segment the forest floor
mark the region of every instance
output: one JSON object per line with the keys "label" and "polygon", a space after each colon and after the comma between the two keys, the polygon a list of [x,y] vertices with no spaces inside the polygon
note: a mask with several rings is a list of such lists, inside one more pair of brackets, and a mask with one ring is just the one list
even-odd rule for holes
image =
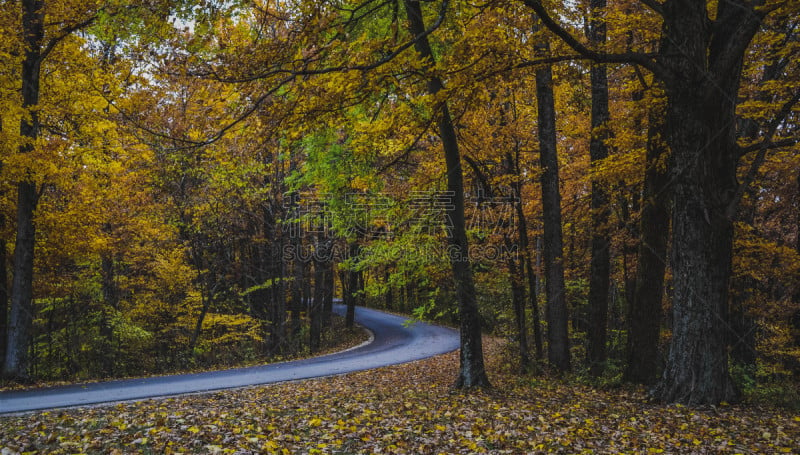
{"label": "forest floor", "polygon": [[687,453],[742,453],[747,454],[800,453],[800,414],[767,406],[731,405],[698,409],[648,404],[641,389],[597,389],[581,383],[548,378],[516,375],[508,363],[505,343],[497,339],[486,339],[486,354],[493,390],[465,392],[451,388],[458,366],[457,352],[417,362],[339,376],[204,394],[0,418],[0,452],[4,455],[18,453],[236,453],[322,453],[341,454],[364,453],[449,454],[468,453]]}

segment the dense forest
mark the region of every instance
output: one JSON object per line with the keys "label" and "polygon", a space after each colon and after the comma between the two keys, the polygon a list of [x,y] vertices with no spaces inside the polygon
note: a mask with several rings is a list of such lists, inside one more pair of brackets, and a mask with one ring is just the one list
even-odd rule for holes
{"label": "dense forest", "polygon": [[655,400],[697,405],[730,402],[761,386],[798,388],[800,355],[800,2],[781,0],[582,0],[561,3],[538,0],[144,0],[17,0],[0,3],[0,355],[5,380],[71,380],[144,374],[250,362],[319,351],[333,332],[332,302],[374,306],[459,326],[462,338],[456,387],[488,387],[481,333],[513,339],[515,362],[523,373],[579,374],[601,381],[646,384]]}

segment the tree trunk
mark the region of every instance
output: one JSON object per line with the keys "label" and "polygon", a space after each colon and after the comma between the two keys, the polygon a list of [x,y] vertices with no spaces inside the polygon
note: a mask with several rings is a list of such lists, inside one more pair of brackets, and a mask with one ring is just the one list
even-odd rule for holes
{"label": "tree trunk", "polygon": [[728,355],[726,343],[726,330],[728,294],[728,281],[730,276],[733,223],[717,209],[707,206],[708,200],[702,196],[709,188],[702,184],[702,178],[697,174],[691,181],[678,183],[674,198],[672,263],[674,280],[673,315],[673,335],[664,375],[656,390],[656,396],[665,402],[677,402],[689,405],[711,404],[732,400],[737,396],[728,371]]}
{"label": "tree trunk", "polygon": [[[521,184],[518,180],[513,183],[514,196],[515,198],[514,204],[517,217],[517,226],[523,263],[528,285],[528,299],[530,304],[533,329],[535,354],[537,360],[543,358],[542,334],[538,301],[538,280],[531,260],[530,241],[528,233],[526,217],[523,209]],[[521,179],[521,173],[519,169],[519,157],[516,158],[515,174]]]}
{"label": "tree trunk", "polygon": [[104,340],[105,348],[101,354],[102,374],[107,377],[113,376],[115,367],[116,357],[116,347],[114,341],[114,332],[113,319],[118,309],[118,295],[116,287],[114,267],[114,262],[110,252],[103,252],[101,255],[101,272],[103,301],[103,305],[101,309],[100,330],[100,337]]}
{"label": "tree trunk", "polygon": [[[587,361],[591,375],[599,376],[605,369],[610,265],[610,237],[608,232],[609,208],[609,198],[601,182],[593,178],[591,184],[591,209],[592,227],[588,306],[589,320],[587,338]],[[591,68],[591,89],[592,97],[591,118],[590,161],[594,165],[607,157],[608,153],[606,144],[608,123],[610,117],[608,102],[608,83],[605,65],[594,63]],[[603,48],[606,38],[606,26],[603,18],[599,17],[606,5],[606,0],[590,0],[590,18],[588,34],[589,40],[596,48]]]}
{"label": "tree trunk", "polygon": [[664,376],[653,392],[662,401],[689,404],[714,404],[735,399],[738,395],[729,374],[726,338],[728,315],[728,296],[733,240],[733,224],[729,210],[737,192],[737,165],[740,153],[736,141],[736,106],[744,55],[763,18],[749,2],[734,0],[719,3],[715,22],[709,23],[705,3],[674,0],[665,4],[662,47],[659,51],[659,62],[667,71],[662,75],[668,100],[667,127],[674,176],[672,265],[674,280],[673,311],[673,335]]}
{"label": "tree trunk", "polygon": [[201,308],[199,313],[195,322],[195,326],[190,337],[188,348],[189,354],[190,356],[194,356],[194,351],[202,331],[202,327],[212,302],[214,291],[209,289],[205,282],[205,278],[201,276],[200,292],[201,300]]}
{"label": "tree trunk", "polygon": [[657,378],[661,366],[659,360],[659,343],[661,324],[663,318],[662,301],[664,293],[664,276],[667,260],[667,251],[669,231],[669,214],[667,186],[669,182],[668,171],[662,167],[664,159],[669,152],[664,141],[663,108],[652,107],[649,114],[648,139],[646,151],[646,166],[644,179],[643,200],[639,231],[641,236],[638,251],[638,265],[634,288],[634,296],[629,305],[628,324],[627,364],[624,376],[627,381],[644,384],[652,384]]}
{"label": "tree trunk", "polygon": [[[543,251],[545,275],[545,292],[547,301],[546,310],[548,349],[548,358],[550,365],[562,372],[570,371],[571,365],[568,332],[568,314],[566,302],[564,278],[563,249],[561,217],[561,199],[559,185],[555,110],[553,90],[552,70],[550,66],[544,65],[535,70],[538,111],[538,131],[542,172],[541,178],[543,213]],[[549,55],[549,43],[544,39],[536,44],[538,55]]]}
{"label": "tree trunk", "polygon": [[[452,232],[449,237],[450,261],[455,283],[455,292],[459,307],[460,331],[461,336],[460,365],[456,386],[460,388],[485,387],[490,386],[484,365],[480,322],[471,266],[470,262],[464,208],[464,192],[461,159],[456,134],[447,103],[443,102],[438,108],[437,126],[445,157],[448,195],[452,200],[448,201],[447,214],[451,223]],[[432,65],[435,61],[425,30],[425,26],[419,0],[404,0],[411,33],[417,38],[415,47],[421,59]],[[428,82],[428,92],[433,96],[445,88],[442,81],[438,76],[430,75]]]}
{"label": "tree trunk", "polygon": [[[345,319],[345,326],[352,329],[354,325],[355,307],[357,303],[357,299],[361,292],[359,274],[360,272],[356,270],[348,270],[346,273],[346,280],[342,279],[344,291],[344,302],[347,307]],[[353,267],[361,253],[361,247],[355,242],[350,244],[349,249],[349,256],[353,262]]]}
{"label": "tree trunk", "polygon": [[[5,357],[8,327],[8,280],[7,257],[7,244],[4,237],[0,237],[0,372],[2,369]],[[6,221],[5,214],[0,213],[0,233],[4,232]]]}
{"label": "tree trunk", "polygon": [[324,273],[322,261],[315,261],[314,266],[314,294],[309,303],[309,342],[310,352],[314,353],[319,350],[321,345],[322,319],[322,310],[325,291],[324,288]]}
{"label": "tree trunk", "polygon": [[289,331],[289,342],[295,343],[301,331],[301,314],[303,307],[303,295],[305,275],[304,270],[304,264],[301,258],[302,254],[301,249],[303,246],[301,241],[297,238],[293,238],[292,241],[295,248],[295,254],[292,260],[291,302],[290,307],[291,317]]}
{"label": "tree trunk", "polygon": [[310,349],[313,354],[321,348],[322,331],[324,320],[324,308],[327,295],[332,291],[326,287],[328,285],[326,277],[328,272],[329,252],[329,245],[323,234],[320,234],[318,238],[314,258],[314,295],[310,302],[309,309],[310,331]]}
{"label": "tree trunk", "polygon": [[[518,337],[519,355],[521,372],[526,373],[530,370],[531,366],[530,354],[528,348],[525,303],[525,289],[522,272],[523,262],[518,263],[516,257],[510,255],[507,259],[507,265],[509,273],[509,278],[512,294],[512,303],[514,311]],[[512,245],[511,239],[506,235],[505,240],[506,244],[510,249]]]}
{"label": "tree trunk", "polygon": [[[25,380],[29,379],[29,366],[28,349],[31,339],[33,315],[33,279],[35,236],[34,214],[38,201],[37,185],[31,180],[18,182],[17,223],[17,233],[15,245],[13,277],[11,293],[9,322],[4,370],[4,376],[11,379]],[[22,82],[22,107],[27,110],[38,104],[40,91],[41,47],[44,34],[44,2],[40,0],[22,0],[22,24],[25,47],[25,54],[22,64],[21,78]],[[28,116],[24,116],[21,121],[20,130],[21,137],[26,141],[20,146],[19,153],[29,153],[34,149],[36,140],[39,136],[40,122],[37,110],[31,109]]]}
{"label": "tree trunk", "polygon": [[654,59],[641,53],[609,54],[588,49],[557,24],[538,0],[525,0],[542,18],[549,28],[585,57],[598,61],[635,63],[649,68],[664,86],[668,105],[666,113],[667,141],[671,150],[672,212],[673,334],[665,371],[661,381],[652,392],[657,400],[687,404],[715,404],[737,397],[728,370],[728,355],[725,341],[733,236],[732,210],[735,206],[738,184],[736,171],[741,151],[736,142],[736,108],[744,57],[770,8],[764,8],[764,1],[730,0],[714,4],[692,0],[668,0],[655,5],[663,19],[660,47]]}
{"label": "tree trunk", "polygon": [[327,261],[325,265],[324,286],[326,291],[324,296],[323,305],[323,326],[328,328],[332,327],[333,304],[335,288],[334,277],[334,263],[331,255],[331,260]]}
{"label": "tree trunk", "polygon": [[394,297],[393,292],[390,280],[391,274],[388,266],[384,272],[384,282],[386,286],[386,291],[384,297],[384,303],[385,307],[389,310],[393,310],[394,304]]}
{"label": "tree trunk", "polygon": [[517,201],[517,208],[519,226],[518,226],[521,243],[528,246],[524,249],[523,259],[528,286],[528,298],[531,311],[531,323],[533,327],[534,346],[536,359],[539,360],[543,358],[543,342],[539,304],[539,280],[531,258],[530,243],[527,228],[527,224],[523,214],[521,201]]}

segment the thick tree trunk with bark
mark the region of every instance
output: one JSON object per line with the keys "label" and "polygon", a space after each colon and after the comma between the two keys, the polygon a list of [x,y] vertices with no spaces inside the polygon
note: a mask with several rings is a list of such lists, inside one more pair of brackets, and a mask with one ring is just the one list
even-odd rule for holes
{"label": "thick tree trunk with bark", "polygon": [[[455,385],[460,388],[486,387],[490,386],[484,365],[481,332],[475,289],[469,255],[464,208],[464,191],[461,158],[454,126],[446,101],[436,109],[438,131],[441,140],[445,157],[448,195],[453,200],[448,201],[447,215],[452,224],[449,238],[450,260],[455,286],[455,293],[459,308],[461,342],[459,374]],[[415,48],[423,60],[434,63],[434,56],[428,40],[419,0],[404,0],[410,31],[417,38]],[[428,81],[428,93],[435,95],[445,88],[439,76],[431,75]]]}
{"label": "thick tree trunk with bark", "polygon": [[662,305],[669,233],[669,211],[667,186],[669,182],[668,170],[661,166],[668,152],[664,142],[663,109],[655,108],[649,112],[648,140],[646,152],[646,166],[643,193],[643,202],[640,223],[640,239],[638,251],[638,266],[632,299],[629,304],[628,325],[627,364],[624,376],[627,381],[643,384],[651,384],[657,379],[660,368],[659,344],[660,332],[663,315]]}
{"label": "thick tree trunk with bark", "polygon": [[663,19],[661,45],[655,57],[641,53],[612,54],[587,48],[556,22],[539,0],[522,0],[541,16],[543,22],[572,48],[587,58],[602,62],[628,62],[648,68],[664,86],[668,105],[666,115],[667,141],[671,151],[672,232],[672,261],[674,280],[673,305],[673,335],[664,376],[653,392],[654,397],[663,401],[690,404],[718,403],[737,397],[728,370],[728,356],[726,343],[728,296],[733,237],[733,215],[737,201],[736,169],[742,151],[736,143],[736,107],[744,57],[769,8],[763,8],[764,1],[732,0],[714,3],[691,0],[668,0],[651,4]]}
{"label": "thick tree trunk with bark", "polygon": [[[31,338],[33,315],[33,279],[35,236],[34,214],[38,201],[37,185],[31,180],[18,183],[17,220],[17,233],[14,254],[14,265],[10,304],[9,322],[4,370],[4,376],[11,379],[27,380],[29,376],[29,366],[28,349]],[[22,26],[26,48],[21,70],[22,90],[22,108],[28,109],[39,104],[42,41],[44,36],[44,2],[40,0],[22,0]],[[40,123],[37,110],[31,110],[29,115],[21,120],[20,131],[21,137],[27,141],[20,148],[19,153],[30,153],[34,148],[34,143],[39,135]]]}
{"label": "thick tree trunk with bark", "polygon": [[709,23],[705,4],[681,0],[673,0],[664,4],[664,36],[659,61],[666,69],[663,79],[668,101],[667,114],[667,137],[672,153],[672,170],[674,183],[672,227],[673,231],[672,264],[674,280],[672,341],[663,378],[654,391],[654,396],[663,401],[690,404],[714,404],[735,399],[738,395],[729,374],[726,336],[728,329],[728,296],[733,239],[733,224],[730,209],[737,192],[738,183],[736,177],[739,149],[736,143],[736,107],[744,54],[761,21],[761,13],[756,13],[750,3],[736,0],[719,4],[716,21]]}
{"label": "thick tree trunk with bark", "polygon": [[[565,293],[561,215],[561,199],[559,186],[555,107],[551,66],[541,66],[535,72],[538,109],[538,131],[542,172],[541,178],[543,213],[543,250],[545,277],[546,310],[548,349],[548,358],[550,365],[560,371],[570,371],[571,365],[568,330],[568,316]],[[549,55],[549,43],[543,41],[536,44],[539,55]]]}
{"label": "thick tree trunk with bark", "polygon": [[[591,179],[591,209],[592,227],[588,306],[589,320],[587,339],[587,360],[590,374],[599,376],[605,368],[609,286],[610,282],[610,236],[608,232],[609,210],[609,198],[601,182]],[[610,116],[607,73],[604,65],[594,63],[591,68],[591,88],[592,98],[591,117],[590,160],[593,165],[609,156],[605,141],[608,136],[607,130]],[[589,41],[598,48],[604,46],[606,38],[606,28],[604,20],[599,16],[606,5],[606,0],[590,0],[590,20],[588,33]]]}

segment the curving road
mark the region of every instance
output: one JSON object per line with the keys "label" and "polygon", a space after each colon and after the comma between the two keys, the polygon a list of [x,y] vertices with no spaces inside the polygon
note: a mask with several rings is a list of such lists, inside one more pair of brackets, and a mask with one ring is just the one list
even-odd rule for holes
{"label": "curving road", "polygon": [[[372,332],[372,341],[352,349],[328,355],[295,361],[252,367],[200,373],[145,378],[19,391],[0,392],[0,414],[88,405],[110,402],[127,401],[264,384],[334,375],[408,362],[456,350],[459,346],[458,331],[424,323],[408,323],[407,318],[357,306],[354,321]],[[345,305],[335,305],[335,312],[344,314]]]}

